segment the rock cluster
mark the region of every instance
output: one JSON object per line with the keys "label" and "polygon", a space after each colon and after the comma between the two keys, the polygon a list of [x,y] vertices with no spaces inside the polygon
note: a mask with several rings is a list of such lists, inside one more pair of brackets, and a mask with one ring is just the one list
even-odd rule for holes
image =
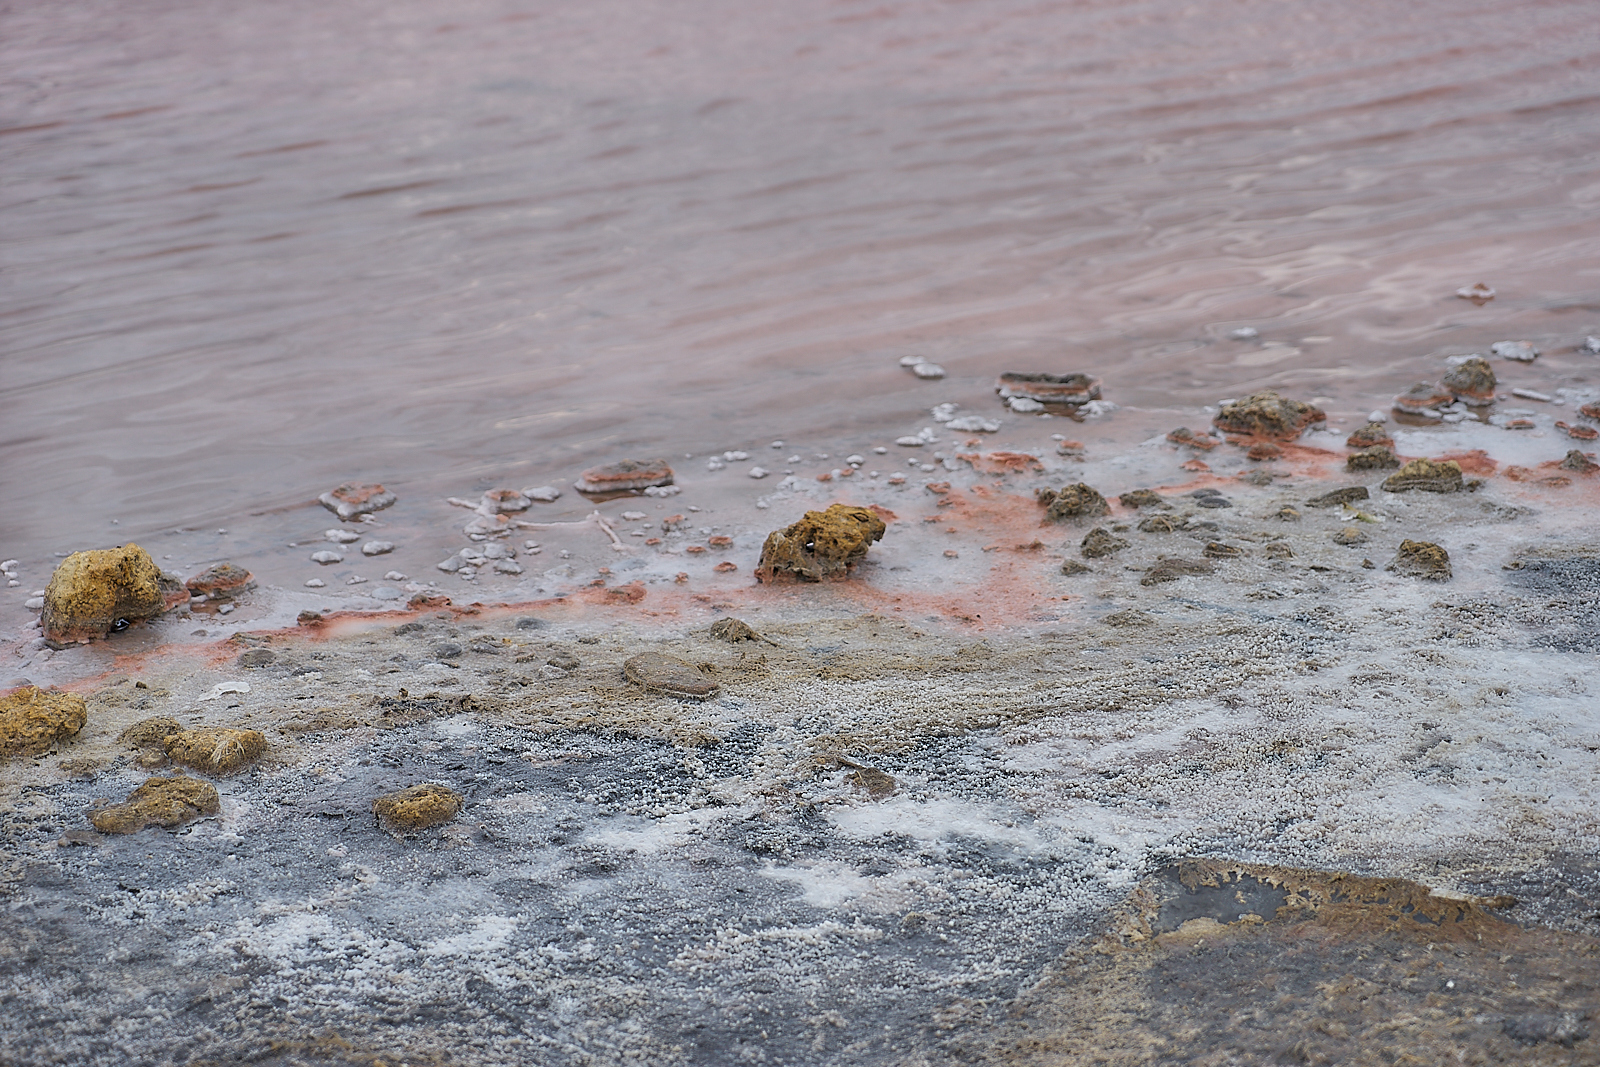
{"label": "rock cluster", "polygon": [[190,594],[181,581],[162,572],[143,548],[131,543],[117,548],[73,553],[58,566],[47,585],[44,598],[42,624],[45,640],[57,645],[103,637],[114,629],[120,630],[132,622],[152,618],[188,600]]}
{"label": "rock cluster", "polygon": [[853,564],[865,556],[872,543],[881,539],[886,531],[885,522],[869,508],[837,503],[822,511],[807,511],[800,520],[781,530],[771,531],[765,541],[755,573],[758,580],[765,582],[787,578],[806,581],[844,578]]}

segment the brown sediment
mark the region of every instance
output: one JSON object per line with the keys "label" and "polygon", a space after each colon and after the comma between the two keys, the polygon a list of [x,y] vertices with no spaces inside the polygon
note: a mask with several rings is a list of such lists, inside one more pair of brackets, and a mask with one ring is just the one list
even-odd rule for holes
{"label": "brown sediment", "polygon": [[1382,446],[1390,449],[1394,448],[1394,440],[1384,423],[1370,422],[1348,435],[1345,443],[1347,447],[1355,449],[1364,449],[1376,446]]}
{"label": "brown sediment", "polygon": [[1277,460],[1283,456],[1283,450],[1277,445],[1270,442],[1258,441],[1251,444],[1246,453],[1248,459],[1255,461]]}
{"label": "brown sediment", "polygon": [[598,494],[634,490],[673,484],[673,472],[666,460],[660,458],[649,460],[626,459],[613,464],[590,468],[583,471],[574,486],[581,493]]}
{"label": "brown sediment", "polygon": [[1204,560],[1190,560],[1174,557],[1163,557],[1155,565],[1148,569],[1140,580],[1141,586],[1149,586],[1178,580],[1185,577],[1210,575],[1216,571],[1214,565]]}
{"label": "brown sediment", "polygon": [[1453,398],[1471,406],[1486,406],[1493,403],[1497,379],[1488,362],[1475,356],[1466,360],[1448,372],[1442,379],[1441,385],[1451,393]]}
{"label": "brown sediment", "polygon": [[1209,559],[1229,559],[1242,557],[1245,553],[1242,548],[1219,541],[1212,541],[1207,543],[1202,551],[1202,555]]}
{"label": "brown sediment", "polygon": [[1002,398],[1021,397],[1054,404],[1080,405],[1101,397],[1101,381],[1082,372],[1057,375],[1042,373],[1027,373],[1007,372],[1000,375],[995,389]]}
{"label": "brown sediment", "polygon": [[1400,461],[1388,447],[1379,445],[1360,450],[1349,455],[1346,460],[1346,470],[1350,472],[1373,470],[1393,469],[1400,467]]}
{"label": "brown sediment", "polygon": [[1394,558],[1384,569],[1404,576],[1436,581],[1444,581],[1453,577],[1448,552],[1437,544],[1406,539],[1402,541]]}
{"label": "brown sediment", "polygon": [[1275,391],[1267,390],[1252,395],[1222,408],[1213,420],[1214,425],[1224,433],[1287,440],[1297,439],[1309,425],[1326,420],[1325,413],[1311,404],[1283,397]]}
{"label": "brown sediment", "polygon": [[896,791],[898,784],[894,777],[876,768],[868,767],[860,767],[847,776],[855,787],[866,793],[874,800],[886,798]]}
{"label": "brown sediment", "polygon": [[413,786],[377,797],[371,803],[371,809],[384,829],[396,837],[435,826],[453,820],[464,807],[464,795],[440,784],[426,783]]}
{"label": "brown sediment", "polygon": [[865,556],[872,543],[881,539],[887,529],[885,522],[869,508],[837,503],[822,511],[807,511],[800,520],[781,530],[771,532],[764,543],[755,575],[762,582],[786,579],[809,581],[845,578],[852,565]]}
{"label": "brown sediment", "polygon": [[1005,474],[1044,470],[1043,465],[1037,456],[1030,453],[1011,451],[996,451],[987,453],[958,453],[956,458],[968,463],[976,470],[983,473]]}
{"label": "brown sediment", "polygon": [[1087,559],[1094,559],[1109,556],[1127,547],[1130,543],[1115,536],[1103,527],[1096,527],[1087,534],[1081,542],[1080,549],[1082,556]]}
{"label": "brown sediment", "polygon": [[355,483],[347,483],[319,496],[318,501],[344,521],[359,519],[363,515],[387,508],[397,502],[397,496],[379,484],[364,485]]}
{"label": "brown sediment", "polygon": [[1101,493],[1081,481],[1058,490],[1046,489],[1036,491],[1035,496],[1037,502],[1045,507],[1047,520],[1054,522],[1077,521],[1109,515],[1110,505]]}
{"label": "brown sediment", "polygon": [[173,828],[205,815],[217,814],[220,810],[220,800],[216,788],[209,783],[179,775],[167,778],[153,777],[134,790],[124,803],[97,809],[89,814],[90,823],[101,833],[122,834],[133,833],[150,826]]}
{"label": "brown sediment", "polygon": [[1440,493],[1459,491],[1463,487],[1462,466],[1454,460],[1439,462],[1419,458],[1406,464],[1384,481],[1382,489],[1390,493],[1417,490]]}
{"label": "brown sediment", "polygon": [[188,600],[189,594],[180,580],[163,573],[143,548],[132,543],[115,548],[72,553],[55,569],[46,588],[42,618],[43,633],[47,641],[62,644],[104,637],[113,629],[157,616]]}
{"label": "brown sediment", "polygon": [[26,686],[0,697],[0,757],[43,754],[65,739],[77,734],[87,721],[86,701],[76,694]]}
{"label": "brown sediment", "polygon": [[694,665],[675,657],[653,652],[632,656],[623,663],[624,678],[647,691],[680,698],[701,700],[713,698],[720,692],[720,686],[708,678]]}
{"label": "brown sediment", "polygon": [[1113,1067],[1165,1064],[1298,1063],[1368,1067],[1454,1063],[1574,1064],[1589,1061],[1590,1032],[1600,1011],[1600,941],[1586,935],[1512,924],[1496,915],[1511,899],[1445,898],[1412,881],[1213,860],[1182,861],[1141,883],[1098,938],[1065,952],[1043,979],[1013,1002],[990,1038],[974,1043],[969,1059],[1024,1067],[1095,1063]]}

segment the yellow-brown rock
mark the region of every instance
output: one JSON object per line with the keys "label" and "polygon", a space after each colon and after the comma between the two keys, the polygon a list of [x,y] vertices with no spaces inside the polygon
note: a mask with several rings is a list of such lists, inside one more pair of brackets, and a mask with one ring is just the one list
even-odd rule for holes
{"label": "yellow-brown rock", "polygon": [[150,826],[173,828],[205,815],[216,814],[220,809],[220,799],[215,787],[205,782],[179,775],[169,778],[153,777],[133,791],[125,802],[91,812],[89,818],[95,829],[103,833],[123,834],[136,832]]}
{"label": "yellow-brown rock", "polygon": [[845,578],[850,566],[866,554],[872,542],[879,541],[887,530],[884,521],[868,508],[836,503],[824,511],[807,511],[801,520],[782,530],[771,532],[766,539],[755,574],[759,582],[787,579],[807,581]]}
{"label": "yellow-brown rock", "polygon": [[1460,465],[1455,461],[1436,462],[1425,459],[1417,459],[1406,464],[1384,481],[1382,489],[1388,492],[1401,492],[1415,490],[1444,493],[1458,491],[1463,488],[1463,477]]}
{"label": "yellow-brown rock", "polygon": [[86,722],[86,705],[84,699],[72,693],[44,690],[29,686],[18,690],[0,699],[0,756],[37,755],[46,752],[60,740],[76,734]]}
{"label": "yellow-brown rock", "polygon": [[1298,438],[1305,429],[1313,423],[1325,421],[1326,415],[1322,410],[1308,403],[1283,397],[1274,391],[1266,390],[1224,406],[1213,420],[1214,425],[1225,433],[1291,440]]}
{"label": "yellow-brown rock", "polygon": [[464,796],[442,785],[428,783],[410,787],[378,797],[372,801],[371,808],[385,830],[397,835],[424,829],[450,821],[461,811],[464,805]]}
{"label": "yellow-brown rock", "polygon": [[146,551],[133,543],[116,548],[72,553],[57,567],[46,588],[42,624],[45,639],[57,645],[102,637],[128,623],[154,617],[187,600],[189,595],[182,582],[164,575]]}
{"label": "yellow-brown rock", "polygon": [[257,730],[220,727],[210,727],[178,732],[165,738],[163,742],[168,757],[175,762],[213,776],[225,776],[237,772],[256,760],[266,751],[267,743],[265,736]]}

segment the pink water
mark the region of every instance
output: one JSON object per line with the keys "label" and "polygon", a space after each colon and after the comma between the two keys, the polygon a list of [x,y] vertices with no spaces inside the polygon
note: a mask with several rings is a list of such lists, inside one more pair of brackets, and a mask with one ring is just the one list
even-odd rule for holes
{"label": "pink water", "polygon": [[[1094,371],[1123,409],[1186,410],[1268,384],[1360,413],[1440,368],[1440,358],[1509,338],[1535,338],[1548,353],[1515,383],[1543,389],[1600,381],[1600,361],[1571,350],[1600,323],[1600,20],[1588,0],[1484,3],[1467,0],[801,3],[440,0],[194,4],[157,0],[0,5],[0,266],[0,554],[25,561],[4,609],[43,583],[55,553],[224,525],[248,566],[269,546],[332,523],[305,502],[343,480],[383,481],[410,500],[564,480],[595,461],[759,447],[775,436],[822,451],[916,430],[938,399],[979,405],[1000,370]],[[932,387],[896,366],[911,352],[940,361],[951,377]],[[1450,294],[1480,280],[1501,294],[1481,309]],[[1247,323],[1281,347],[1239,346],[1224,334]]]}

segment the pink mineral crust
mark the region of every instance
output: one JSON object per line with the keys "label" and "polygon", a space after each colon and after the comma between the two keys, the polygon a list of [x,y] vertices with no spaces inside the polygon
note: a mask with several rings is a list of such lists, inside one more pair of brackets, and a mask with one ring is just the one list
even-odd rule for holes
{"label": "pink mineral crust", "polygon": [[321,504],[338,515],[341,520],[352,520],[362,515],[384,509],[397,502],[397,496],[380,485],[362,485],[347,483],[318,497]]}
{"label": "pink mineral crust", "polygon": [[1394,410],[1409,414],[1417,414],[1435,410],[1439,407],[1453,404],[1456,396],[1449,390],[1437,384],[1419,382],[1395,398],[1393,404]]}
{"label": "pink mineral crust", "polygon": [[1101,383],[1099,379],[1080,373],[1061,375],[1007,372],[1002,374],[997,381],[996,390],[1002,398],[1023,397],[1046,403],[1079,405],[1101,397]]}
{"label": "pink mineral crust", "polygon": [[587,469],[573,485],[578,491],[593,494],[624,491],[673,484],[673,472],[665,459],[656,459],[644,461],[628,459],[614,464]]}

